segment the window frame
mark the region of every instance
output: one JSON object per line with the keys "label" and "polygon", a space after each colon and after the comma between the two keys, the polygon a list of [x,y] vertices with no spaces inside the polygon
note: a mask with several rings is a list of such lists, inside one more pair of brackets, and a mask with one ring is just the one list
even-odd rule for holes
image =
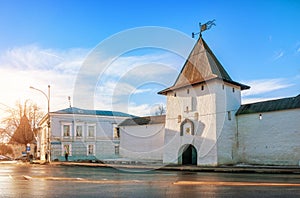
{"label": "window frame", "polygon": [[[95,156],[96,154],[95,144],[87,144],[87,156]],[[90,146],[92,146],[92,153],[90,153]]]}
{"label": "window frame", "polygon": [[120,138],[120,127],[114,126],[113,131],[113,139],[115,140],[119,140]]}
{"label": "window frame", "polygon": [[[86,137],[90,139],[95,138],[96,138],[96,124],[94,123],[89,123],[88,125],[87,123]],[[94,128],[93,136],[90,136],[90,132],[89,128],[92,127]]]}
{"label": "window frame", "polygon": [[[61,125],[61,136],[64,138],[71,138],[72,136],[72,123],[70,122],[62,122]],[[64,126],[65,128],[65,126],[69,126],[69,136],[65,136]]]}
{"label": "window frame", "polygon": [[[84,123],[75,123],[74,128],[74,137],[78,138],[79,139],[84,138]],[[77,127],[81,127],[82,128],[81,135],[82,136],[78,136],[77,133]]]}

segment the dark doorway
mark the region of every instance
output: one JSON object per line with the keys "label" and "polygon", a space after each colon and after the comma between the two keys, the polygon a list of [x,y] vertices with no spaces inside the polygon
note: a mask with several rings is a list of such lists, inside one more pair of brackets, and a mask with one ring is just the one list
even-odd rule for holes
{"label": "dark doorway", "polygon": [[197,152],[194,146],[193,145],[189,145],[185,150],[182,155],[182,165],[197,165]]}

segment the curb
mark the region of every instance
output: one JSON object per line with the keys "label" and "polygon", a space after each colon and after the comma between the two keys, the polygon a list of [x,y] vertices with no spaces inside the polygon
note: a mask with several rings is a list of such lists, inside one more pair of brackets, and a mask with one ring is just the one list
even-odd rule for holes
{"label": "curb", "polygon": [[175,171],[179,171],[202,172],[209,172],[240,173],[256,173],[279,174],[300,174],[300,167],[271,166],[245,166],[241,167],[231,166],[211,167],[191,166],[182,166],[160,165],[134,165],[112,164],[91,163],[71,162],[53,162],[49,165],[72,166],[95,167],[110,168],[134,170],[154,170]]}

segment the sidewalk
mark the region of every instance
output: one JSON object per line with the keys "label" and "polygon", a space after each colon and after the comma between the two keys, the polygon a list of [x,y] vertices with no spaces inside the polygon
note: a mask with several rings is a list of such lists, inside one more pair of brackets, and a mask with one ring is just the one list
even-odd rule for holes
{"label": "sidewalk", "polygon": [[241,166],[237,165],[233,166],[220,166],[216,167],[210,166],[206,166],[184,165],[176,165],[154,164],[110,164],[97,163],[75,162],[51,162],[50,166],[51,165],[74,166],[97,167],[123,169],[127,169],[133,171],[161,170],[170,171],[181,171],[204,172],[218,172],[241,173],[276,173],[295,174],[300,174],[300,166],[259,166],[245,165]]}

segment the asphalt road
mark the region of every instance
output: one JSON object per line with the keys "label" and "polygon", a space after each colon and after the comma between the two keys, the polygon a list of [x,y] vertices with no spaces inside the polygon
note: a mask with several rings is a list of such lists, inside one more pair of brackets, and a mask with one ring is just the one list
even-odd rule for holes
{"label": "asphalt road", "polygon": [[300,174],[253,174],[231,173],[220,173],[169,171],[154,171],[138,172],[119,170],[111,168],[64,166],[34,165],[0,164],[0,197],[170,197],[174,198],[179,197],[300,197]]}

